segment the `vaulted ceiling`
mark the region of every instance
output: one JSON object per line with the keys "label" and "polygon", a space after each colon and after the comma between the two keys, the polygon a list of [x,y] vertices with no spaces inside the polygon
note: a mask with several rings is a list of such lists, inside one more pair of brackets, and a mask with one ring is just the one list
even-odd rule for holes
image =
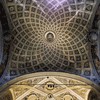
{"label": "vaulted ceiling", "polygon": [[[0,91],[2,91],[0,95],[0,100],[99,100],[100,98],[99,88],[97,86],[93,85],[93,87],[91,86],[93,83],[83,78],[79,77],[78,77],[75,75],[68,74],[62,73],[56,73],[48,72],[50,73],[39,73],[26,75],[22,77],[20,77],[8,83],[4,88],[0,89]],[[6,88],[6,91],[3,90]],[[9,88],[7,87],[8,85],[9,87]],[[40,75],[42,74],[42,76]]]}
{"label": "vaulted ceiling", "polygon": [[[89,33],[92,28],[98,28],[93,22],[93,20],[97,20],[96,11],[100,2],[99,0],[0,0],[2,10],[0,10],[1,17],[0,15],[0,32],[4,38],[0,37],[4,43],[2,47],[0,43],[1,51],[0,49],[4,63],[0,65],[4,72],[0,78],[0,85],[1,85],[14,78],[26,74],[34,73],[32,77],[28,77],[28,75],[17,78],[17,84],[11,86],[10,82],[3,86],[10,86],[7,92],[9,91],[8,99],[14,95],[16,100],[29,100],[35,98],[42,98],[46,100],[55,100],[56,97],[59,100],[62,98],[65,100],[72,99],[72,98],[82,100],[87,100],[88,97],[93,98],[90,96],[92,89],[96,91],[94,88],[98,90],[95,84],[91,83],[87,84],[88,80],[79,80],[83,78],[76,76],[71,78],[72,74],[77,74],[81,76],[85,77],[99,84],[100,82],[100,76],[96,75],[97,74],[95,70],[97,69],[99,73],[99,68],[94,70],[92,57],[91,53],[95,48],[91,50],[87,37]],[[67,74],[63,77],[64,73],[51,73],[53,72],[60,72],[73,73],[71,74]],[[34,72],[48,72],[50,73],[39,74]],[[2,94],[1,99],[5,99],[6,96]],[[64,83],[72,84],[72,86],[68,86]],[[76,86],[75,87],[75,83],[79,84],[80,83],[81,85]],[[31,85],[27,83],[33,82]],[[83,84],[82,83],[86,85],[86,87],[82,85]],[[33,91],[34,88],[37,91]],[[96,16],[96,19],[93,18]],[[14,80],[11,82],[15,82]],[[28,94],[24,94],[28,92]],[[1,64],[1,57],[0,62]],[[43,95],[40,94],[43,93]],[[34,85],[36,86],[31,86]]]}
{"label": "vaulted ceiling", "polygon": [[93,20],[93,16],[96,10],[98,0],[54,0],[22,0],[4,0],[4,5],[6,9],[7,15],[8,15],[10,20],[11,34],[13,38],[11,45],[10,54],[9,61],[8,59],[7,71],[10,76],[15,77],[24,74],[41,71],[60,71],[72,73],[81,75],[90,76],[92,75],[92,71],[89,60],[88,50],[88,46],[87,37],[88,31],[91,27],[91,21]]}

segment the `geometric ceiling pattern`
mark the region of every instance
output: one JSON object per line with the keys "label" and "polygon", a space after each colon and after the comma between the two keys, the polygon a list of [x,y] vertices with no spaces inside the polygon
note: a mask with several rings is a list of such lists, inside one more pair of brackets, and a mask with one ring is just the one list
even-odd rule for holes
{"label": "geometric ceiling pattern", "polygon": [[[94,87],[91,86],[91,82],[89,81],[88,83],[86,80],[79,78],[79,81],[78,79],[74,79],[78,76],[74,76],[74,77],[69,74],[65,74],[63,77],[64,74],[60,73],[55,73],[55,74],[51,72],[52,73],[48,72],[50,73],[37,73],[32,75],[33,74],[26,75],[22,78],[23,77],[20,77],[15,80],[12,81],[14,82],[9,82],[8,85],[12,84],[12,85],[6,88],[7,93],[5,92],[6,93],[1,92],[0,99],[1,100],[99,100],[100,98],[99,93],[98,94],[99,87],[98,90],[94,90]],[[20,80],[20,81],[17,80],[21,79]],[[40,75],[42,74],[42,76]],[[69,76],[71,77],[68,77]]]}
{"label": "geometric ceiling pattern", "polygon": [[90,25],[91,17],[92,14],[96,4],[96,0],[3,0],[5,1],[5,5],[10,17],[11,27],[12,29],[11,34],[13,38],[11,46],[10,56],[8,65],[9,71],[10,76],[16,76],[28,73],[42,71],[60,71],[73,73],[80,74],[87,76],[91,76],[91,69],[89,61],[88,52],[88,44],[86,39]]}

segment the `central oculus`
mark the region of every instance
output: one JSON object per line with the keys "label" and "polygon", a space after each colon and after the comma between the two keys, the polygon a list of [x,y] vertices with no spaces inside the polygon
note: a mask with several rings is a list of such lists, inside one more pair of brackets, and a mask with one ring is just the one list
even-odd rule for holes
{"label": "central oculus", "polygon": [[55,36],[54,32],[50,31],[46,33],[45,36],[46,41],[50,43],[54,41],[55,37]]}

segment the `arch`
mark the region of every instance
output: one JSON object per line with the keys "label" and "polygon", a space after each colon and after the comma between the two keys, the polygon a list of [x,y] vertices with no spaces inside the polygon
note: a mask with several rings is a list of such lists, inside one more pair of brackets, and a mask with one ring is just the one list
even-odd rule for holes
{"label": "arch", "polygon": [[100,91],[100,87],[96,85],[90,81],[82,77],[75,75],[66,73],[56,72],[38,72],[40,73],[35,73],[21,76],[5,84],[0,90],[1,93],[3,93],[2,91],[6,90],[4,89],[12,91],[12,95],[16,93],[17,94],[13,97],[16,100],[22,100],[29,97],[30,98],[36,96],[34,97],[40,98],[40,97],[44,100],[47,98],[51,97],[52,98],[63,98],[67,96],[67,97],[71,97],[78,100],[90,100],[88,99],[89,97],[87,96],[90,96],[90,91],[93,91],[99,98]]}

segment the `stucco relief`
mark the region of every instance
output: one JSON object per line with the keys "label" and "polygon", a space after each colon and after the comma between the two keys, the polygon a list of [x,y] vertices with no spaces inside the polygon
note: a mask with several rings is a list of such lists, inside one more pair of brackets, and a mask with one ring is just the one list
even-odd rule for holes
{"label": "stucco relief", "polygon": [[16,100],[87,100],[89,93],[91,90],[92,89],[91,86],[90,86],[84,82],[74,79],[70,78],[54,76],[47,77],[45,76],[46,77],[42,76],[38,76],[40,77],[36,77],[25,79],[21,81],[14,83],[16,84],[11,85],[9,89],[12,90],[12,93],[15,99]]}

